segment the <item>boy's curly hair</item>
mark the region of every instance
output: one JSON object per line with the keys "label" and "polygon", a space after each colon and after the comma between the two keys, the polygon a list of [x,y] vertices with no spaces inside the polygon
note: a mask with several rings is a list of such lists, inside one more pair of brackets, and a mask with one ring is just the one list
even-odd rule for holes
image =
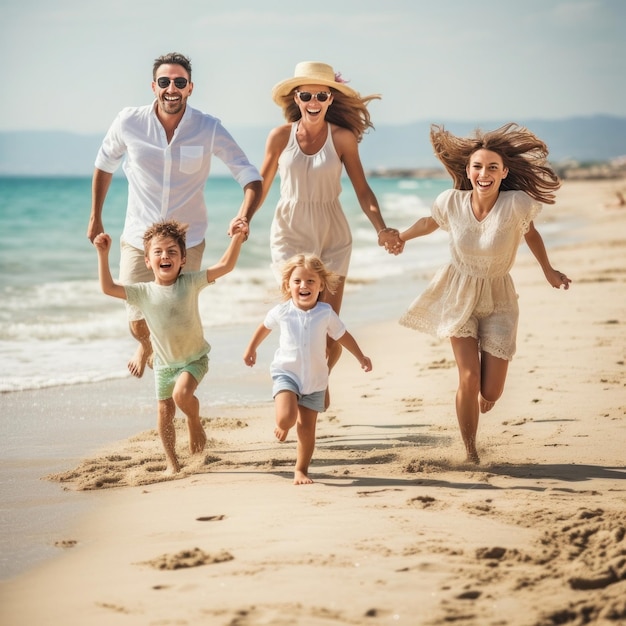
{"label": "boy's curly hair", "polygon": [[332,294],[335,292],[339,285],[341,278],[339,275],[327,269],[323,262],[316,255],[310,254],[298,254],[293,256],[285,262],[282,270],[281,291],[282,296],[285,301],[290,299],[289,280],[295,268],[302,267],[319,275],[322,282],[322,287],[327,290]]}
{"label": "boy's curly hair", "polygon": [[175,220],[168,220],[155,223],[145,231],[143,238],[144,252],[145,256],[149,255],[150,248],[152,240],[156,238],[172,238],[178,245],[180,249],[182,258],[186,257],[186,232],[188,228],[188,224],[182,224]]}

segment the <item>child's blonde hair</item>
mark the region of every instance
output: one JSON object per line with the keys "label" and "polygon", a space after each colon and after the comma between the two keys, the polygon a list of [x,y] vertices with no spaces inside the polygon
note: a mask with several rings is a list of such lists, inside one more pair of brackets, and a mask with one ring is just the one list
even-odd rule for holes
{"label": "child's blonde hair", "polygon": [[285,262],[282,271],[282,277],[280,291],[284,300],[289,300],[291,296],[289,288],[289,280],[294,270],[299,267],[302,267],[317,274],[320,278],[322,283],[322,288],[327,290],[332,294],[334,294],[339,285],[341,278],[339,275],[327,269],[323,262],[316,255],[310,254],[298,254],[293,256]]}
{"label": "child's blonde hair", "polygon": [[180,249],[182,258],[186,258],[186,232],[188,228],[188,224],[182,224],[175,220],[167,220],[155,223],[146,230],[143,237],[144,253],[146,257],[149,256],[150,248],[152,240],[156,238],[171,238],[176,242]]}

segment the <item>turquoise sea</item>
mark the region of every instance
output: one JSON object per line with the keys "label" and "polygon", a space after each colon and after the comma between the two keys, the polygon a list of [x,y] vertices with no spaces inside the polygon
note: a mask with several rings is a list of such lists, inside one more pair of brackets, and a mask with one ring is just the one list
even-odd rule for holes
{"label": "turquoise sea", "polygon": [[[128,333],[123,303],[99,292],[95,250],[85,235],[90,207],[90,178],[0,178],[0,389],[2,393],[92,382],[127,376],[125,362],[135,346]],[[201,311],[209,343],[215,342],[228,329],[260,322],[276,287],[269,269],[269,228],[278,193],[277,185],[251,223],[251,236],[245,244],[237,269],[201,294]],[[439,233],[395,258],[376,245],[376,234],[359,207],[350,183],[345,181],[342,202],[353,229],[354,249],[350,274],[351,282],[345,300],[350,302],[351,293],[365,289],[369,282],[397,276],[444,259],[447,252]],[[372,185],[389,225],[405,227],[421,214],[426,214],[434,197],[449,185],[448,180],[372,179]],[[226,228],[239,207],[243,193],[231,177],[210,178],[206,190],[209,219],[205,265],[218,261],[228,243]],[[115,177],[104,208],[104,226],[115,242],[110,257],[113,275],[117,275],[120,235],[124,219],[127,187],[124,177]]]}
{"label": "turquoise sea", "polygon": [[[139,382],[128,375],[126,363],[136,346],[128,331],[124,303],[101,294],[98,286],[96,252],[86,235],[91,193],[91,178],[0,178],[0,441],[0,580],[6,579],[60,553],[53,543],[68,530],[72,518],[97,499],[97,494],[71,492],[41,477],[76,466],[79,460],[115,442],[155,427],[154,383],[150,370]],[[274,344],[264,341],[257,368],[245,368],[241,356],[249,337],[276,299],[276,285],[270,270],[269,229],[278,194],[278,182],[251,224],[251,235],[244,247],[236,270],[202,292],[200,306],[207,339],[212,346],[209,372],[198,391],[203,415],[214,415],[222,405],[271,402],[268,366]],[[441,263],[447,256],[446,236],[438,233],[394,258],[377,246],[375,232],[360,209],[349,181],[345,181],[342,202],[353,230],[354,252],[341,316],[350,328],[398,315],[421,287],[410,275]],[[448,187],[448,181],[405,179],[375,179],[371,182],[389,226],[404,227],[429,210],[430,203],[440,191]],[[210,222],[204,259],[207,266],[219,259],[228,243],[227,226],[241,204],[242,191],[230,177],[211,177],[205,187]],[[117,276],[120,237],[128,192],[124,176],[115,176],[104,209],[104,225],[115,243],[110,257],[113,275]],[[116,395],[121,384],[130,391]],[[368,338],[358,336],[364,347]]]}
{"label": "turquoise sea", "polygon": [[[124,303],[102,294],[98,288],[96,253],[86,236],[91,194],[91,178],[0,178],[0,441],[0,580],[11,577],[60,552],[53,544],[67,529],[74,514],[94,502],[97,494],[69,492],[42,477],[75,466],[79,460],[113,443],[154,427],[155,417],[154,383],[150,371],[139,382],[128,375],[125,363],[136,347],[128,332]],[[203,415],[214,415],[222,405],[271,402],[267,365],[276,346],[268,340],[259,349],[259,365],[253,369],[244,366],[241,356],[252,332],[276,300],[277,286],[270,271],[269,229],[278,193],[278,181],[252,222],[250,239],[245,243],[237,268],[201,293],[200,306],[207,339],[212,346],[209,373],[198,390]],[[368,324],[398,318],[433,273],[448,257],[447,235],[442,230],[408,245],[402,255],[394,258],[377,245],[375,231],[362,213],[350,183],[346,179],[341,201],[353,231],[354,249],[341,317],[366,351]],[[429,212],[436,195],[450,186],[450,181],[406,178],[371,178],[370,182],[388,225],[402,229]],[[240,206],[242,191],[230,177],[211,177],[205,187],[210,222],[204,259],[207,266],[219,259],[228,243],[227,225]],[[113,274],[117,274],[120,235],[124,219],[127,188],[124,176],[115,176],[104,209],[104,225],[114,241],[111,259]],[[567,239],[568,224],[540,220],[540,228],[548,247]],[[121,384],[130,391],[115,395]],[[529,253],[523,245],[520,254]]]}

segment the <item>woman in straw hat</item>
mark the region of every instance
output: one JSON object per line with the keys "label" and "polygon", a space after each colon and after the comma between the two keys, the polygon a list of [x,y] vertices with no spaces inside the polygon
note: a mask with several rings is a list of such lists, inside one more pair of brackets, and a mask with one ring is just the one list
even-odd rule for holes
{"label": "woman in straw hat", "polygon": [[[361,207],[377,233],[378,244],[394,254],[401,253],[403,246],[396,229],[387,228],[375,196],[366,179],[359,154],[358,144],[366,130],[372,126],[367,104],[379,95],[362,96],[346,84],[330,65],[317,62],[301,62],[296,65],[294,76],[274,85],[272,98],[282,109],[288,123],[275,128],[269,133],[261,174],[263,178],[263,201],[266,197],[278,171],[281,179],[280,196],[271,228],[271,251],[273,268],[279,282],[283,264],[296,253],[311,253],[321,258],[327,268],[340,276],[340,284],[334,293],[326,289],[321,296],[339,315],[352,247],[351,231],[339,201],[343,166],[350,179]],[[335,364],[341,353],[341,346],[332,341],[329,347],[329,369]]]}

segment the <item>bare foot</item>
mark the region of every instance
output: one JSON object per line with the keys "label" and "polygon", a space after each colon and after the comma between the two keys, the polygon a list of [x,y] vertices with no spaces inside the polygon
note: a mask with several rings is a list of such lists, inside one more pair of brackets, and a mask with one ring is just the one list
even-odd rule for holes
{"label": "bare foot", "polygon": [[297,469],[294,473],[294,479],[293,484],[296,485],[309,484],[313,484],[313,480],[309,478],[307,474]]}
{"label": "bare foot", "polygon": [[171,465],[168,461],[166,468],[163,473],[166,476],[173,476],[180,472],[180,467],[178,464],[174,465]]}
{"label": "bare foot", "polygon": [[484,398],[480,393],[479,396],[479,404],[481,413],[485,413],[489,411],[494,407],[495,403],[495,401],[489,401]]}
{"label": "bare foot", "polygon": [[193,425],[187,420],[189,439],[189,449],[192,454],[196,454],[201,452],[204,450],[207,440],[206,434],[201,424]]}
{"label": "bare foot", "polygon": [[289,430],[284,430],[280,428],[277,426],[274,431],[274,433],[276,437],[279,442],[284,442],[286,439],[289,432]]}
{"label": "bare foot", "polygon": [[476,450],[475,449],[467,452],[467,455],[466,462],[469,463],[477,465],[481,464],[480,463],[480,459],[478,454]]}
{"label": "bare foot", "polygon": [[142,377],[147,363],[150,359],[150,368],[152,365],[152,352],[146,350],[142,344],[139,344],[133,358],[128,363],[128,371],[134,376],[138,378]]}

